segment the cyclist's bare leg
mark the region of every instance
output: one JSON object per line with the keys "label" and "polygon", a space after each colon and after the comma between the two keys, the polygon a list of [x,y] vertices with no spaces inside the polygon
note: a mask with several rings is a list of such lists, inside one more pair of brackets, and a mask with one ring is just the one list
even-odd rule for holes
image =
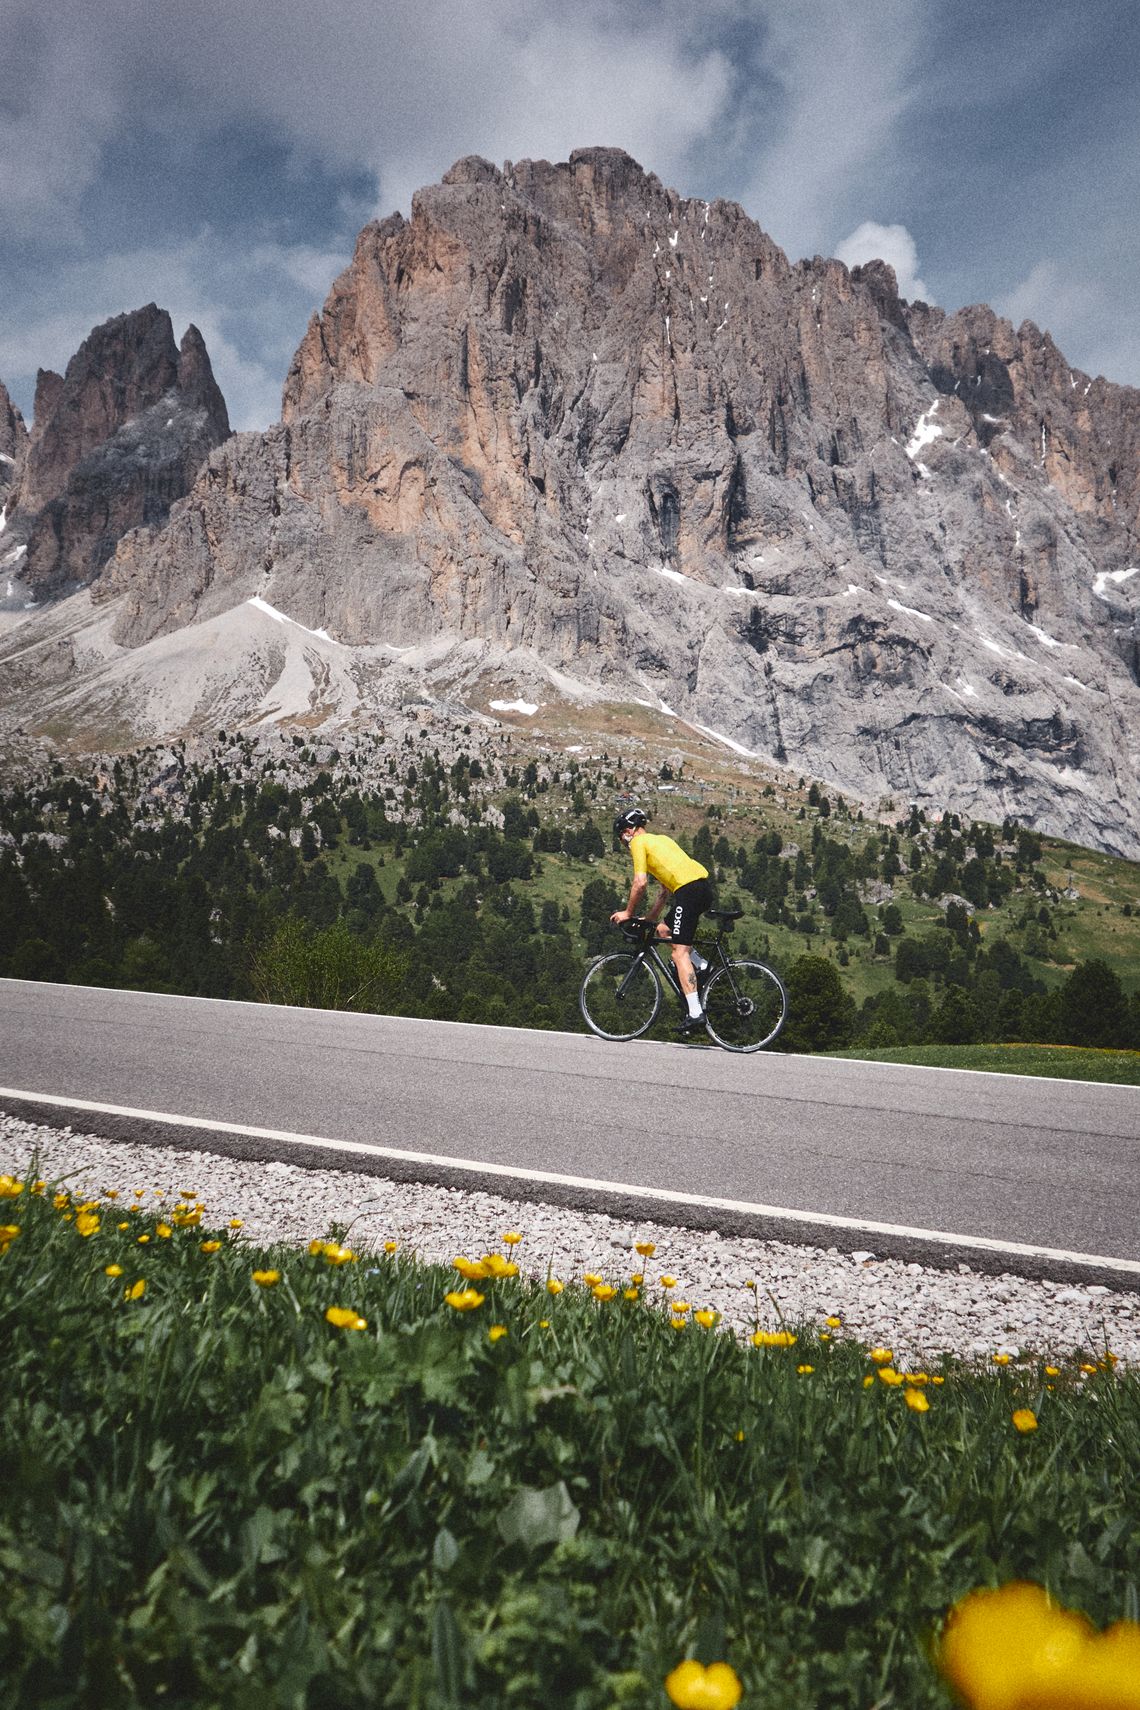
{"label": "cyclist's bare leg", "polygon": [[691,947],[677,943],[672,946],[672,961],[683,992],[687,995],[697,991],[697,980],[691,957]]}

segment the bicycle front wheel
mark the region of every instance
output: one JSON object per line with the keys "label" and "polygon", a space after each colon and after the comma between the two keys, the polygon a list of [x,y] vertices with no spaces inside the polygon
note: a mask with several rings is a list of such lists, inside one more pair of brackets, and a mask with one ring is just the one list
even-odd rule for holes
{"label": "bicycle front wheel", "polygon": [[580,1008],[587,1025],[603,1039],[626,1040],[636,1038],[648,1030],[658,1013],[661,997],[657,980],[644,958],[636,955],[618,953],[600,958],[588,969],[580,991]]}
{"label": "bicycle front wheel", "polygon": [[787,996],[781,981],[772,969],[757,960],[733,960],[711,977],[704,995],[707,1029],[717,1043],[730,1051],[747,1052],[758,1050],[772,1043],[783,1027],[787,1013]]}

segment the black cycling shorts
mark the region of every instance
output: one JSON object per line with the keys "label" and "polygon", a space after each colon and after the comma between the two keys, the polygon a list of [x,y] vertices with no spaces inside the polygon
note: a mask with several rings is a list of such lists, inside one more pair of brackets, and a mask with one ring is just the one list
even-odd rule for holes
{"label": "black cycling shorts", "polygon": [[711,882],[707,877],[686,883],[673,892],[665,912],[664,920],[669,929],[669,938],[671,942],[691,947],[693,943],[700,915],[714,905],[714,895]]}

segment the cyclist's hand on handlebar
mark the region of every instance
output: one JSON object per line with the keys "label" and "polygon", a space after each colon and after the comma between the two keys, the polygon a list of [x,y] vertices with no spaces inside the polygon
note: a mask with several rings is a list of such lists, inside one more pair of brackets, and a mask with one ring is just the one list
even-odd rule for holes
{"label": "cyclist's hand on handlebar", "polygon": [[628,909],[623,909],[612,912],[610,916],[611,923],[619,925],[629,921],[632,917]]}

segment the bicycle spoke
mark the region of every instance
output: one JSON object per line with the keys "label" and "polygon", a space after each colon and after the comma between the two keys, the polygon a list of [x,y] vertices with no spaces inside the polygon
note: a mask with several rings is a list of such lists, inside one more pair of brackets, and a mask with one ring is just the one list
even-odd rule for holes
{"label": "bicycle spoke", "polygon": [[587,972],[580,991],[580,1009],[589,1027],[603,1038],[618,1040],[631,1039],[645,1032],[653,1022],[660,1004],[660,993],[656,977],[642,957],[626,954],[615,954],[596,961]]}
{"label": "bicycle spoke", "polygon": [[787,1000],[782,984],[774,971],[757,961],[733,961],[712,976],[705,991],[705,1003],[708,1031],[719,1044],[732,1051],[753,1051],[771,1043],[781,1030],[786,1016]]}

